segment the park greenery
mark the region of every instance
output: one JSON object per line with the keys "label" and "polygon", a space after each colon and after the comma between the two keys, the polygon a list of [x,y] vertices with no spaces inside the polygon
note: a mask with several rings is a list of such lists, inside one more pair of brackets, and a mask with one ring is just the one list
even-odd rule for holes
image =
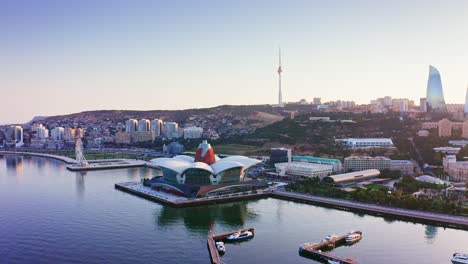
{"label": "park greenery", "polygon": [[462,202],[452,201],[442,195],[432,196],[414,196],[413,193],[421,189],[430,189],[440,191],[446,187],[443,185],[439,186],[435,184],[416,181],[412,176],[404,176],[400,182],[395,185],[395,190],[391,191],[386,187],[374,184],[366,185],[365,188],[355,187],[353,191],[345,191],[334,186],[323,182],[318,178],[308,178],[288,184],[285,188],[289,191],[321,196],[345,199],[388,206],[398,207],[410,209],[460,215],[468,215],[468,209],[462,206]]}

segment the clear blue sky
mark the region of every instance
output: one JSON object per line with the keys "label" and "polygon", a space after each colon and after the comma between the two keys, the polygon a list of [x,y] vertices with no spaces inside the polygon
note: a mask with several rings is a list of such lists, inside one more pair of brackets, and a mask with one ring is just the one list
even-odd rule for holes
{"label": "clear blue sky", "polygon": [[388,95],[413,99],[424,97],[429,63],[441,71],[446,101],[450,103],[463,103],[468,80],[468,1],[260,1],[45,1],[0,0],[0,123],[26,121],[37,115],[52,115],[99,109],[175,109],[213,106],[223,104],[250,104],[275,103],[277,99],[277,47],[281,45],[283,56],[283,97],[285,101],[296,101],[303,98],[321,97],[325,100],[345,99],[365,103],[374,98]]}

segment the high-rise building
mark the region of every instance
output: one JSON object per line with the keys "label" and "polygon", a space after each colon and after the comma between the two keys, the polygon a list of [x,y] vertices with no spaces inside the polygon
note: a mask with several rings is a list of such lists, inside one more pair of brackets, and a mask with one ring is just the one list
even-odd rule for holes
{"label": "high-rise building", "polygon": [[126,121],[126,132],[133,132],[137,131],[138,127],[138,121],[134,119],[130,119]]}
{"label": "high-rise building", "polygon": [[153,119],[151,122],[151,131],[155,132],[156,134],[156,136],[161,136],[162,132],[163,121],[160,119]]}
{"label": "high-rise building", "polygon": [[51,139],[55,141],[63,140],[64,136],[64,131],[66,130],[62,127],[55,127],[55,128],[51,130]]}
{"label": "high-rise building", "polygon": [[203,132],[203,128],[194,126],[194,127],[183,128],[185,129],[183,131],[184,135],[184,139],[197,139],[202,138]]}
{"label": "high-rise building", "polygon": [[76,139],[81,138],[83,138],[84,134],[84,132],[83,128],[75,128],[75,137]]}
{"label": "high-rise building", "polygon": [[441,79],[439,71],[431,65],[429,67],[429,74],[427,86],[427,92],[426,101],[427,99],[428,112],[440,112],[444,113],[447,112],[447,109],[443,94]]}
{"label": "high-rise building", "polygon": [[63,139],[67,141],[74,141],[75,137],[75,130],[74,128],[66,127],[68,128],[64,128],[64,132]]}
{"label": "high-rise building", "polygon": [[465,99],[464,109],[464,113],[467,114],[468,114],[468,87],[467,87]]}
{"label": "high-rise building", "polygon": [[40,139],[45,139],[49,137],[49,130],[46,128],[41,124],[39,125],[34,129],[36,132],[37,138]]}
{"label": "high-rise building", "polygon": [[427,112],[427,103],[426,98],[420,98],[420,111],[423,112]]}
{"label": "high-rise building", "polygon": [[392,97],[388,96],[385,96],[382,101],[384,107],[385,106],[391,106],[392,104]]}
{"label": "high-rise building", "polygon": [[466,121],[464,121],[462,127],[462,137],[466,139],[468,139],[468,120]]}
{"label": "high-rise building", "polygon": [[452,122],[449,120],[445,118],[438,122],[438,133],[439,137],[450,137],[452,132]]}
{"label": "high-rise building", "polygon": [[163,133],[166,138],[178,138],[179,136],[179,132],[178,123],[174,122],[165,122],[163,126]]}
{"label": "high-rise building", "polygon": [[138,131],[141,132],[145,132],[150,131],[150,121],[147,119],[140,119],[138,123]]}
{"label": "high-rise building", "polygon": [[321,105],[321,98],[319,97],[315,97],[317,98],[313,98],[313,104],[316,105]]}

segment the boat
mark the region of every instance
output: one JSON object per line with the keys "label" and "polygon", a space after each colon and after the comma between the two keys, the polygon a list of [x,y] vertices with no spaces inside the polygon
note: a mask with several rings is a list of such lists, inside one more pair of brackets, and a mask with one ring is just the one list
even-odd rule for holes
{"label": "boat", "polygon": [[454,264],[468,264],[468,254],[454,253],[452,258],[451,261]]}
{"label": "boat", "polygon": [[329,259],[328,262],[328,264],[341,264],[341,262],[339,261]]}
{"label": "boat", "polygon": [[351,232],[346,236],[345,240],[347,243],[351,243],[359,241],[362,237],[363,236],[359,233],[355,232]]}
{"label": "boat", "polygon": [[253,232],[249,231],[243,231],[241,232],[236,232],[232,234],[228,237],[227,236],[226,240],[232,242],[238,241],[241,241],[253,238],[254,236]]}
{"label": "boat", "polygon": [[224,242],[220,241],[215,243],[216,245],[216,247],[218,251],[220,254],[224,254],[226,251],[225,247]]}
{"label": "boat", "polygon": [[334,240],[338,238],[338,235],[334,234],[331,234],[327,236],[324,238],[324,240],[329,241]]}

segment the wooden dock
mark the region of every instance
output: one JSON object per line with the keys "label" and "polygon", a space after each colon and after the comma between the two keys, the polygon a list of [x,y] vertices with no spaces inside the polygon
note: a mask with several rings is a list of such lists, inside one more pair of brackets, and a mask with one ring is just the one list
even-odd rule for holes
{"label": "wooden dock", "polygon": [[[326,248],[334,247],[338,244],[344,243],[346,238],[348,234],[344,234],[346,235],[339,236],[333,239],[325,241],[321,241],[320,243],[307,243],[300,246],[299,251],[301,255],[309,256],[315,259],[326,261],[331,260],[336,261],[342,264],[357,264],[359,263],[351,259],[343,258],[339,257],[323,251],[323,249],[328,249]],[[362,235],[362,231],[354,231],[354,233],[358,233]]]}
{"label": "wooden dock", "polygon": [[220,256],[215,243],[222,240],[226,238],[232,234],[238,232],[249,231],[253,233],[254,233],[255,229],[253,228],[247,228],[245,229],[241,229],[223,233],[217,234],[209,234],[207,240],[207,245],[211,260],[211,263],[216,264],[222,264],[221,256]]}

